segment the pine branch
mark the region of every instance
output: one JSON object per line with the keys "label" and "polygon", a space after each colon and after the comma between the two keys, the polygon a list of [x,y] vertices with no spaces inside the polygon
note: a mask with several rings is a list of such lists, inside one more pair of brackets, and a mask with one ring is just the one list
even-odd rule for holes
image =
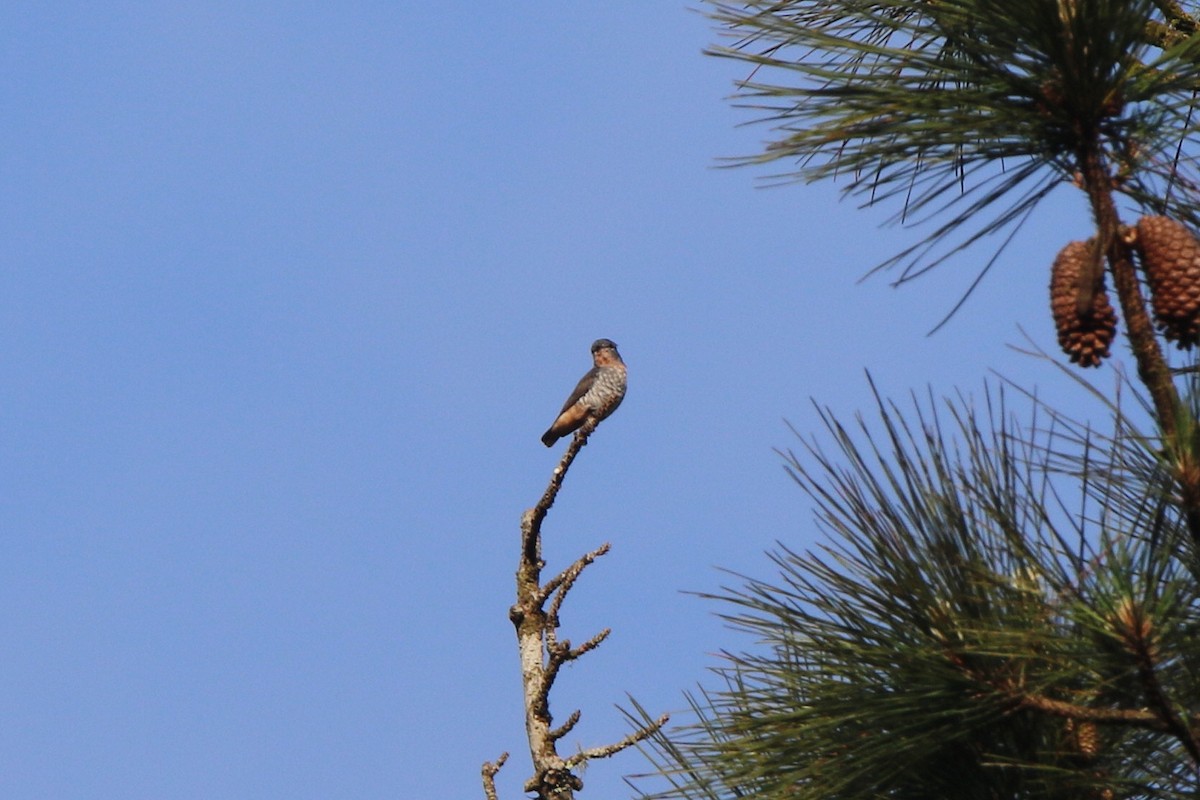
{"label": "pine branch", "polygon": [[1082,722],[1113,725],[1125,725],[1160,732],[1169,732],[1169,728],[1159,714],[1143,709],[1121,709],[1083,706],[1024,691],[1014,686],[997,685],[995,688],[1014,701],[1014,707],[1032,709],[1057,717]]}
{"label": "pine branch", "polygon": [[[804,454],[787,456],[787,466],[815,503],[817,524],[829,537],[814,554],[781,550],[774,558],[780,578],[724,590],[725,619],[755,640],[753,653],[725,654],[728,691],[710,695],[695,724],[651,741],[677,787],[662,797],[717,800],[743,796],[786,798],[913,796],[1082,796],[1079,786],[1191,787],[1195,776],[1185,749],[1187,732],[1200,733],[1192,683],[1198,588],[1183,562],[1159,542],[1188,541],[1181,521],[1168,515],[1176,498],[1162,491],[1165,472],[1152,439],[1133,429],[1114,405],[1115,433],[1105,434],[1035,403],[1035,419],[1020,425],[1010,417],[1003,396],[914,403],[912,412],[878,398],[881,425],[845,425],[823,412],[833,450],[806,439]],[[1112,598],[1154,595],[1159,638],[1173,641],[1170,659],[1153,656],[1163,645],[1141,636],[1166,701],[1154,703],[1139,685],[1132,648],[1113,645]],[[1173,723],[1160,708],[1175,708],[1181,724]]]}
{"label": "pine branch", "polygon": [[1159,679],[1157,667],[1158,655],[1150,619],[1138,603],[1127,599],[1117,610],[1115,622],[1126,647],[1134,657],[1146,697],[1150,700],[1155,714],[1162,724],[1186,749],[1196,765],[1200,767],[1200,745],[1196,730],[1182,719],[1169,699]]}
{"label": "pine branch", "polygon": [[[909,227],[944,217],[921,241],[872,269],[900,268],[902,281],[944,262],[995,233],[1014,234],[1040,201],[1056,187],[1074,181],[1082,169],[1076,157],[1086,142],[1099,136],[1102,151],[1118,163],[1117,187],[1138,206],[1194,224],[1200,221],[1188,157],[1179,158],[1180,144],[1198,128],[1190,113],[1200,82],[1200,41],[1192,38],[1197,22],[1174,0],[1081,0],[1069,3],[1040,0],[873,0],[752,0],[738,4],[711,0],[711,16],[725,27],[733,43],[708,52],[751,65],[755,77],[738,82],[737,102],[772,127],[771,139],[760,154],[730,160],[731,164],[768,164],[791,158],[798,166],[767,177],[773,182],[836,179],[868,205],[899,201],[893,220]],[[1171,186],[1185,191],[1187,199],[1171,200]],[[977,269],[979,280],[990,268],[991,260]]]}
{"label": "pine branch", "polygon": [[[1117,234],[1122,227],[1112,195],[1113,178],[1104,160],[1098,140],[1092,139],[1084,144],[1079,154],[1083,187],[1089,199],[1100,235],[1099,242],[1106,255],[1123,314],[1128,338],[1136,360],[1139,377],[1150,393],[1166,448],[1176,462],[1186,464],[1191,445],[1190,438],[1181,434],[1188,429],[1180,421],[1183,404],[1153,325],[1134,264],[1132,247],[1127,238]],[[1176,476],[1181,485],[1180,500],[1193,540],[1200,543],[1200,470],[1183,468],[1176,471]]]}
{"label": "pine branch", "polygon": [[[1080,316],[1089,315],[1104,278],[1111,276],[1144,394],[1137,397],[1156,427],[1142,436],[1114,403],[1114,433],[1104,437],[1051,411],[1050,427],[1009,428],[1001,404],[994,419],[961,397],[950,413],[959,430],[946,433],[933,403],[908,416],[879,399],[882,432],[844,425],[821,409],[837,458],[806,442],[803,458],[787,453],[787,469],[814,501],[818,527],[831,538],[815,553],[779,552],[780,581],[753,581],[717,597],[734,609],[723,617],[756,640],[753,654],[725,654],[728,692],[715,694],[683,740],[651,739],[681,777],[668,797],[792,797],[1092,796],[1193,796],[1200,774],[1200,726],[1194,679],[1200,664],[1191,645],[1200,629],[1200,439],[1195,398],[1184,398],[1170,371],[1120,213],[1161,214],[1200,229],[1200,186],[1193,140],[1200,127],[1200,25],[1179,0],[709,0],[732,43],[709,52],[750,66],[736,99],[774,129],[764,150],[735,164],[791,163],[773,181],[836,179],[867,204],[897,202],[899,224],[931,226],[933,232],[882,265],[900,270],[897,284],[920,276],[996,232],[1000,250],[1054,186],[1075,186],[1087,197],[1097,244],[1072,296]],[[1155,619],[1128,614],[1113,630],[1113,599],[1146,597]],[[1169,634],[1171,652],[1157,652]]]}

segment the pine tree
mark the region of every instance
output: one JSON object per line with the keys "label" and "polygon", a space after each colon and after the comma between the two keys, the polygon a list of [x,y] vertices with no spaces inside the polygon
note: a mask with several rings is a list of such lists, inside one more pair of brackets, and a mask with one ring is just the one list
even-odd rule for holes
{"label": "pine tree", "polygon": [[1028,420],[1011,410],[1011,388],[900,405],[877,396],[878,422],[849,427],[825,409],[825,433],[786,455],[786,467],[812,499],[824,542],[816,552],[776,551],[777,578],[751,580],[715,595],[732,624],[754,637],[754,650],[725,657],[721,685],[690,696],[695,722],[655,735],[647,754],[672,788],[655,796],[687,798],[1095,798],[1196,796],[1200,780],[1200,365],[1172,371],[1162,341],[1190,348],[1200,328],[1200,191],[1190,149],[1200,117],[1200,28],[1194,8],[1167,0],[761,0],[711,6],[731,41],[712,52],[754,65],[738,97],[773,125],[774,141],[745,164],[794,164],[782,179],[840,179],[848,193],[896,205],[898,217],[928,225],[926,238],[882,265],[907,281],[946,261],[977,253],[990,233],[1009,242],[1050,191],[1065,186],[1084,192],[1095,227],[1091,241],[1068,243],[1046,274],[1060,343],[1077,368],[1101,365],[1114,331],[1111,285],[1123,335],[1138,365],[1133,414],[1114,397],[1103,424],[1073,419],[1030,398]]}

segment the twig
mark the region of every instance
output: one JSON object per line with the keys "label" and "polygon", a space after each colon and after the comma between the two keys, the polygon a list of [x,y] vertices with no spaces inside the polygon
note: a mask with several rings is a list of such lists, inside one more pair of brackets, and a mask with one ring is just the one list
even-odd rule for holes
{"label": "twig", "polygon": [[1107,725],[1120,725],[1171,734],[1177,738],[1191,754],[1196,741],[1196,729],[1200,727],[1200,714],[1191,715],[1186,721],[1172,710],[1164,697],[1152,698],[1159,707],[1154,710],[1143,708],[1135,709],[1083,706],[1026,691],[1010,680],[989,680],[957,662],[967,675],[990,686],[997,691],[1011,699],[1015,708],[1036,710],[1054,716],[1079,722],[1088,722]]}
{"label": "twig", "polygon": [[1157,675],[1157,657],[1151,622],[1141,607],[1132,601],[1126,601],[1118,610],[1115,621],[1126,646],[1136,661],[1138,673],[1146,695],[1167,730],[1183,745],[1195,763],[1200,764],[1200,746],[1195,731],[1179,716],[1166,694]]}
{"label": "twig", "polygon": [[495,776],[503,766],[509,755],[506,751],[494,762],[484,762],[481,772],[484,789],[487,800],[498,800],[495,784]]}
{"label": "twig", "polygon": [[547,657],[543,680],[543,692],[548,695],[559,672],[562,665],[576,659],[599,646],[611,633],[611,628],[607,628],[601,631],[577,648],[572,648],[569,640],[565,640],[560,644],[553,636],[553,628],[548,628],[546,632],[547,644],[546,643]]}
{"label": "twig", "polygon": [[952,663],[973,681],[988,687],[1009,699],[1013,709],[1032,709],[1054,716],[1075,721],[1109,725],[1121,725],[1172,734],[1191,752],[1191,746],[1195,741],[1195,730],[1200,727],[1200,713],[1185,720],[1172,712],[1168,715],[1163,713],[1163,708],[1170,709],[1165,699],[1160,697],[1161,705],[1157,710],[1083,706],[1028,691],[1010,678],[1000,678],[984,675],[969,666],[960,654],[950,652],[946,655]]}
{"label": "twig", "polygon": [[644,726],[616,743],[600,747],[586,749],[570,757],[566,761],[567,767],[572,768],[590,760],[609,757],[648,738],[658,732],[669,720],[669,714],[663,714],[651,724]]}
{"label": "twig", "polygon": [[550,482],[542,496],[534,507],[525,512],[522,519],[523,547],[526,556],[540,561],[540,543],[533,540],[540,537],[541,524],[553,504],[571,465],[580,451],[587,443],[588,438],[595,429],[597,422],[594,418],[589,418],[576,433],[552,474]]}
{"label": "twig", "polygon": [[556,741],[562,738],[570,732],[578,722],[581,717],[581,711],[575,709],[566,722],[561,726],[550,731],[548,735],[551,739]]}
{"label": "twig", "polygon": [[567,642],[568,647],[564,661],[568,661],[576,659],[599,646],[611,633],[611,628],[606,628],[578,647],[573,649],[569,648],[569,642]]}
{"label": "twig", "polygon": [[1168,732],[1168,726],[1157,713],[1144,709],[1126,709],[1082,706],[1032,693],[1023,692],[1013,687],[1007,687],[1002,690],[1014,699],[1018,707],[1037,710],[1055,716],[1082,722],[1091,722],[1099,724],[1123,725],[1161,732]]}
{"label": "twig", "polygon": [[611,548],[610,543],[605,543],[592,551],[580,557],[567,568],[545,584],[542,590],[543,599],[561,588],[551,605],[551,614],[556,614],[565,596],[584,569],[598,558],[607,554]]}

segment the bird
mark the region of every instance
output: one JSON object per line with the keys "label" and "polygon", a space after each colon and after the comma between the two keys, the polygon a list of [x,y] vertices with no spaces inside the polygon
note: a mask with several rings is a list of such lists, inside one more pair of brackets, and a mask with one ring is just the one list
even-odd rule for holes
{"label": "bird", "polygon": [[596,339],[590,347],[594,366],[579,382],[563,406],[561,411],[547,431],[542,435],[541,440],[546,447],[550,447],[559,439],[577,430],[590,418],[598,422],[608,417],[621,403],[626,393],[627,381],[627,369],[617,350],[617,345],[608,338]]}

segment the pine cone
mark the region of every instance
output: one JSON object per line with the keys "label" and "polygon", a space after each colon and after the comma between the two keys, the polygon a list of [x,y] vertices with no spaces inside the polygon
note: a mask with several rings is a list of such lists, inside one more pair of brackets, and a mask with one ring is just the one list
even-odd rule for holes
{"label": "pine cone", "polygon": [[1100,737],[1098,727],[1095,722],[1087,721],[1081,721],[1075,728],[1074,733],[1076,746],[1080,754],[1089,759],[1093,758],[1098,754],[1100,747]]}
{"label": "pine cone", "polygon": [[1181,223],[1163,216],[1145,216],[1138,222],[1136,243],[1150,289],[1153,309],[1156,321],[1165,338],[1176,343],[1180,349],[1189,349],[1200,342],[1200,241]]}
{"label": "pine cone", "polygon": [[1109,356],[1109,347],[1115,335],[1117,317],[1111,305],[1101,277],[1088,314],[1080,315],[1077,306],[1078,288],[1081,274],[1091,265],[1093,240],[1071,242],[1060,251],[1053,264],[1051,274],[1051,308],[1058,335],[1058,342],[1071,361],[1085,367],[1099,366],[1103,358]]}

